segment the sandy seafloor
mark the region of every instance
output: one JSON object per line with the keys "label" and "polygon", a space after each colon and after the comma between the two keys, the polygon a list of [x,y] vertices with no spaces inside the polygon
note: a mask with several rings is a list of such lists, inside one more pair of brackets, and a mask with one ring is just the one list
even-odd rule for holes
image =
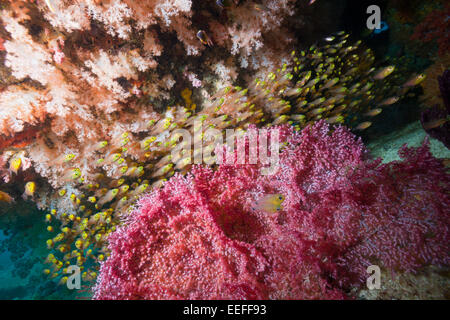
{"label": "sandy seafloor", "polygon": [[[81,291],[69,290],[64,286],[57,285],[55,281],[50,280],[41,272],[45,268],[42,262],[48,253],[45,245],[46,235],[44,217],[46,213],[35,209],[32,203],[19,202],[7,215],[15,215],[19,217],[1,225],[0,230],[0,299],[87,299],[90,295],[89,290],[85,289]],[[381,157],[387,162],[399,159],[397,151],[405,142],[410,146],[419,146],[427,135],[418,121],[409,124],[388,134],[372,139],[367,145],[373,157]],[[439,158],[450,158],[450,151],[438,140],[430,138],[431,148],[433,155]]]}

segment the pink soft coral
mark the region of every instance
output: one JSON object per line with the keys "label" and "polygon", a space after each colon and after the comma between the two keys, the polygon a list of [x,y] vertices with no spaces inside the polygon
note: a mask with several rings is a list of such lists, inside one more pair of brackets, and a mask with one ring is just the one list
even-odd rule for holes
{"label": "pink soft coral", "polygon": [[[103,264],[94,290],[96,299],[333,299],[345,298],[350,286],[360,286],[365,283],[366,269],[371,263],[398,271],[413,271],[425,264],[449,264],[449,212],[450,198],[448,193],[450,178],[443,165],[429,154],[427,143],[417,149],[402,148],[403,161],[380,165],[380,161],[367,161],[365,147],[346,128],[340,127],[333,130],[323,121],[298,133],[291,132],[287,127],[281,127],[281,141],[288,143],[280,156],[280,169],[272,176],[260,176],[261,165],[222,165],[215,171],[207,167],[195,167],[187,177],[175,176],[161,190],[155,190],[142,198],[126,224],[109,237],[110,257]],[[263,195],[280,193],[285,196],[282,210],[275,214],[255,209],[255,204]]]}

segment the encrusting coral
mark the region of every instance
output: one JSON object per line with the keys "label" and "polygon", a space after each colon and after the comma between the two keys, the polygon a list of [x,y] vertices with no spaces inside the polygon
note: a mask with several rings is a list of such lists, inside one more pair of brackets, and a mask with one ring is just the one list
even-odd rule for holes
{"label": "encrusting coral", "polygon": [[[286,146],[280,154],[279,168],[274,175],[266,176],[259,174],[263,165],[237,164],[234,154],[235,164],[223,164],[216,170],[203,166],[195,166],[187,176],[176,175],[161,188],[144,195],[125,223],[109,236],[110,257],[102,264],[94,293],[95,299],[340,299],[348,297],[352,287],[363,288],[367,277],[366,268],[371,265],[377,265],[392,272],[416,271],[426,265],[449,265],[450,199],[448,193],[450,177],[443,164],[429,153],[427,141],[417,149],[403,147],[400,153],[402,160],[380,166],[380,159],[372,161],[366,160],[366,151],[361,141],[343,127],[333,128],[321,121],[298,132],[286,127],[275,127]],[[277,211],[269,205],[268,199],[280,199]]]}

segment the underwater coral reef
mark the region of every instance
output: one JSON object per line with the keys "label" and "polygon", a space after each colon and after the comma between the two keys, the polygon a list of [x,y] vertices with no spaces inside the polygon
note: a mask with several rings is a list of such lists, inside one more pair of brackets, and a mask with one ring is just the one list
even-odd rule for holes
{"label": "underwater coral reef", "polygon": [[[362,142],[372,141],[415,120],[432,137],[448,143],[448,98],[449,86],[446,48],[448,4],[434,3],[387,1],[382,30],[343,30],[349,17],[342,11],[353,6],[351,1],[270,0],[229,0],[207,1],[183,0],[17,0],[0,0],[0,229],[5,235],[0,242],[12,273],[31,288],[27,296],[21,285],[0,289],[6,297],[57,298],[85,298],[91,291],[95,299],[338,299],[374,297],[364,291],[368,265],[379,265],[385,274],[400,274],[400,281],[412,281],[411,292],[415,292],[423,274],[437,280],[435,272],[448,268],[449,236],[448,159],[435,159],[428,149],[426,140],[421,147],[399,149],[400,161],[373,160]],[[241,137],[254,130],[280,134],[282,145],[277,172],[268,176],[259,174],[263,164],[243,164],[227,154],[237,162],[220,164],[220,141],[247,141]],[[71,292],[67,287],[72,266],[80,268],[84,294]],[[396,281],[377,298],[397,297]],[[206,133],[209,129],[219,133],[213,140]],[[445,295],[440,284],[433,297]]]}
{"label": "underwater coral reef", "polygon": [[437,79],[439,86],[439,88],[444,105],[442,106],[437,104],[430,108],[422,112],[421,117],[421,123],[423,127],[427,132],[431,136],[443,142],[448,149],[450,146],[450,126],[449,122],[450,110],[450,70],[448,69]]}
{"label": "underwater coral reef", "polygon": [[443,164],[429,153],[427,143],[416,149],[404,147],[400,152],[402,160],[380,165],[380,160],[368,161],[366,151],[361,141],[343,127],[332,128],[322,121],[297,133],[285,127],[282,141],[288,143],[280,155],[279,169],[273,176],[260,175],[261,165],[244,165],[236,163],[222,165],[216,170],[200,166],[196,167],[185,177],[178,175],[169,180],[163,188],[153,191],[142,198],[123,226],[109,236],[110,257],[101,267],[93,297],[99,299],[341,299],[350,296],[351,288],[365,286],[367,266],[377,264],[391,272],[414,271],[425,265],[449,265],[449,211],[450,199],[448,193],[450,176]]}

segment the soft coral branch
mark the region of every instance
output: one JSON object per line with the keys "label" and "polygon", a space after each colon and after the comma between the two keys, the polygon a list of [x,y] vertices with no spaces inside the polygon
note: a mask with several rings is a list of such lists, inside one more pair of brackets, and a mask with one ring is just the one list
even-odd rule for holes
{"label": "soft coral branch", "polygon": [[425,42],[429,42],[436,41],[438,45],[440,55],[446,55],[450,50],[450,18],[449,20],[450,12],[450,4],[446,3],[443,9],[436,9],[429,14],[421,23],[416,26],[414,34],[412,35],[412,39],[421,41]]}

